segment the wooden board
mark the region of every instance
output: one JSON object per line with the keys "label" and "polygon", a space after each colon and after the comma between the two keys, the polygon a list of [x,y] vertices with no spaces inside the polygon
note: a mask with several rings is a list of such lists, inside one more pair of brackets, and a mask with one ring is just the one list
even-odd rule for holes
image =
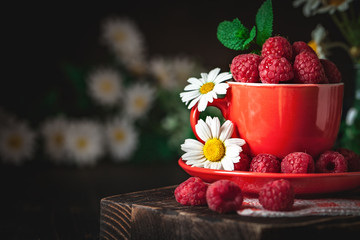
{"label": "wooden board", "polygon": [[240,216],[235,213],[227,214],[221,214],[211,211],[205,206],[199,207],[183,206],[176,202],[173,193],[176,186],[170,186],[168,187],[113,196],[101,199],[100,225],[100,239],[213,239],[302,239],[311,237],[311,239],[322,239],[326,237],[328,239],[357,239],[360,234],[360,217],[352,216],[326,217],[273,218],[253,217],[248,217]]}

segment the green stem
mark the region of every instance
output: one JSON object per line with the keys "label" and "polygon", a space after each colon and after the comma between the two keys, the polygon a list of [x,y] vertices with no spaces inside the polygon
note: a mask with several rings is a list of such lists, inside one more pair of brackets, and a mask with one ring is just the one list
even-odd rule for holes
{"label": "green stem", "polygon": [[[348,15],[345,11],[341,11],[340,13],[344,24],[344,26],[347,30],[348,35],[351,41],[350,40],[351,45],[355,45],[354,44],[356,40],[354,32],[353,24],[351,20],[349,19]],[[355,30],[356,32],[356,29]]]}
{"label": "green stem", "polygon": [[332,19],[337,26],[340,31],[345,38],[347,42],[351,45],[351,40],[348,35],[349,34],[345,31],[345,27],[344,25],[339,19],[336,15],[335,13],[333,14],[331,14]]}

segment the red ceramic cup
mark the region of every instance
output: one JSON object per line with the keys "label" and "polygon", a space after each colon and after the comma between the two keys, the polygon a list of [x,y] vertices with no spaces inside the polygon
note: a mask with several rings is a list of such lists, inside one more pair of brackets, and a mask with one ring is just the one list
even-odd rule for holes
{"label": "red ceramic cup", "polygon": [[[228,82],[230,86],[225,97],[220,99],[215,99],[213,103],[209,103],[208,106],[214,106],[220,109],[225,119],[231,120],[236,128],[232,137],[240,137],[246,141],[249,152],[252,156],[262,153],[269,153],[281,158],[292,152],[300,151],[305,152],[315,157],[323,152],[332,148],[336,140],[340,125],[341,119],[344,83],[332,84],[274,84],[252,83]],[[195,131],[195,126],[199,118],[199,113],[196,106],[191,109],[190,122],[191,126],[197,138],[200,140]]]}

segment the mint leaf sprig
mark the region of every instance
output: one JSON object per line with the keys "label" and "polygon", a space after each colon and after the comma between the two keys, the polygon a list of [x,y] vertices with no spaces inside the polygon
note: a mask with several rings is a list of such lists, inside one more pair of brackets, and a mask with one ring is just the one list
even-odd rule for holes
{"label": "mint leaf sprig", "polygon": [[237,17],[232,21],[224,21],[219,24],[217,30],[217,37],[220,42],[226,47],[233,50],[245,50],[249,49],[250,45],[253,44],[257,45],[260,50],[265,40],[272,36],[273,26],[273,15],[272,4],[271,0],[266,0],[261,6],[258,10],[256,16],[255,20],[256,26],[252,27],[250,32],[241,22]]}

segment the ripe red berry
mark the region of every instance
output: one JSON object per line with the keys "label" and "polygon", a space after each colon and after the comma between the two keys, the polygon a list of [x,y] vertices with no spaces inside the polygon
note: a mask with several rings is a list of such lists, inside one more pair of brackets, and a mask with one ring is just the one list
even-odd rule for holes
{"label": "ripe red berry", "polygon": [[293,58],[294,58],[300,53],[304,51],[309,51],[315,54],[314,50],[305,42],[301,41],[297,41],[292,44],[293,54]]}
{"label": "ripe red berry", "polygon": [[313,173],[315,169],[314,165],[314,161],[311,155],[308,154],[303,152],[295,152],[287,155],[281,162],[281,172],[284,173]]}
{"label": "ripe red berry", "polygon": [[252,159],[250,166],[250,171],[255,172],[261,172],[266,173],[264,172],[273,173],[279,173],[280,171],[280,163],[279,159],[275,156],[271,154],[258,154],[257,156]]}
{"label": "ripe red berry", "polygon": [[249,171],[250,165],[251,160],[248,155],[242,152],[240,154],[240,159],[238,163],[234,163],[234,170],[243,171]]}
{"label": "ripe red berry", "polygon": [[325,82],[327,81],[324,70],[321,63],[316,54],[313,53],[309,51],[303,51],[296,56],[294,62],[293,67],[295,82],[309,84],[316,84],[320,83]]}
{"label": "ripe red berry", "polygon": [[351,172],[355,172],[360,171],[360,156],[353,151],[349,149],[344,148],[340,148],[336,150],[336,151],[343,155],[346,160],[347,160],[348,164],[348,171]]}
{"label": "ripe red berry", "polygon": [[265,57],[260,63],[258,68],[261,81],[261,82],[266,83],[277,83],[290,80],[293,79],[294,75],[292,67],[290,63],[286,58],[278,56],[272,55]]}
{"label": "ripe red berry", "polygon": [[291,62],[292,58],[292,47],[288,40],[286,38],[279,36],[274,36],[276,37],[271,37],[267,39],[264,43],[262,47],[261,56],[265,58],[266,57],[270,55],[275,55],[280,57],[284,57]]}
{"label": "ripe red berry", "polygon": [[236,81],[243,82],[252,83],[259,82],[259,77],[258,66],[261,60],[260,56],[256,54],[241,54],[233,58],[230,68],[231,74],[232,72],[233,77]]}
{"label": "ripe red berry", "polygon": [[327,151],[323,153],[322,153],[317,161],[316,160],[315,167],[317,172],[324,173],[334,173],[347,172],[348,168],[348,164],[346,159],[345,159],[343,155],[338,152],[332,151]]}
{"label": "ripe red berry", "polygon": [[340,83],[342,79],[341,73],[340,72],[337,67],[332,61],[325,59],[320,59],[320,61],[323,67],[324,71],[329,83]]}
{"label": "ripe red berry", "polygon": [[174,193],[176,201],[183,205],[189,205],[193,206],[198,205],[206,205],[206,193],[208,186],[207,184],[203,182],[200,178],[196,177],[190,177],[190,178],[183,182],[175,189]]}
{"label": "ripe red berry", "polygon": [[259,202],[265,209],[273,211],[282,211],[291,210],[294,202],[294,193],[293,188],[288,180],[282,179],[266,183],[262,188],[259,193]]}
{"label": "ripe red berry", "polygon": [[235,183],[229,180],[219,180],[209,185],[206,195],[206,198],[208,206],[211,210],[221,213],[233,212],[237,210],[242,206],[243,198],[242,192],[240,187]]}

